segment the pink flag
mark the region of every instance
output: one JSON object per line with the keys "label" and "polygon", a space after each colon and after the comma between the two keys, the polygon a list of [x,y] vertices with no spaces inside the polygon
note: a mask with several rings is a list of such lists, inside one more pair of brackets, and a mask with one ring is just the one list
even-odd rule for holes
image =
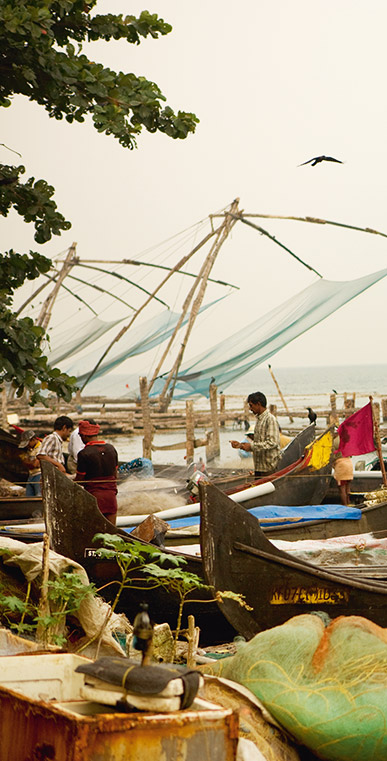
{"label": "pink flag", "polygon": [[343,456],[359,455],[371,452],[375,450],[375,445],[373,437],[373,421],[371,403],[369,403],[346,419],[338,428],[338,433],[340,437],[340,444],[338,448],[341,452]]}

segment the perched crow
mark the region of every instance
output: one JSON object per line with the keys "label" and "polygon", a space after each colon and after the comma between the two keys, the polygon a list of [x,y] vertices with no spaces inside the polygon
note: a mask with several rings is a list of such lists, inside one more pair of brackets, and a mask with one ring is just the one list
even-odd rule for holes
{"label": "perched crow", "polygon": [[314,166],[319,163],[323,161],[326,161],[338,163],[345,163],[342,161],[329,156],[322,155],[322,156],[315,157],[297,166],[302,166],[307,164],[311,164],[311,166]]}
{"label": "perched crow", "polygon": [[308,417],[311,424],[314,423],[316,423],[317,417],[317,415],[311,407],[307,407],[308,413]]}

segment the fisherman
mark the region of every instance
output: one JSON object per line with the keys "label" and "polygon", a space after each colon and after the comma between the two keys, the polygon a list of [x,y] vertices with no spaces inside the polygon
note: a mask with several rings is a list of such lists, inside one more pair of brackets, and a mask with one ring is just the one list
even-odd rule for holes
{"label": "fisherman", "polygon": [[[82,440],[79,433],[79,426],[77,426],[72,432],[69,439],[68,450],[68,456],[66,465],[67,471],[71,474],[75,474],[77,470],[77,460],[79,451],[84,448],[85,445]],[[94,425],[95,425],[95,420],[91,418],[85,418],[86,421]]]}
{"label": "fisherman", "polygon": [[275,471],[280,455],[280,435],[278,423],[275,417],[267,409],[267,403],[266,396],[261,392],[255,392],[248,395],[247,402],[250,409],[257,418],[254,431],[254,439],[250,442],[245,441],[241,442],[233,440],[230,441],[232,447],[236,449],[242,449],[253,453],[255,476],[259,478],[270,474]]}
{"label": "fisherman", "polygon": [[63,442],[68,440],[73,428],[73,422],[69,417],[62,415],[57,418],[54,423],[54,428],[53,432],[44,438],[37,456],[40,462],[45,461],[50,462],[62,472],[66,474],[65,461],[63,450]]}
{"label": "fisherman", "polygon": [[115,526],[117,510],[117,476],[118,456],[115,448],[98,437],[100,426],[84,420],[79,422],[79,434],[85,446],[78,453],[77,471],[75,480],[83,485],[85,489],[96,498],[99,510]]}
{"label": "fisherman", "polygon": [[40,463],[37,455],[40,450],[41,442],[33,430],[28,431],[23,431],[18,445],[18,448],[22,450],[20,457],[25,467],[28,469],[29,473],[26,484],[25,493],[27,497],[41,496],[41,478]]}
{"label": "fisherman", "polygon": [[347,506],[349,505],[349,498],[351,485],[353,478],[353,465],[351,457],[344,457],[338,449],[334,452],[333,474],[338,486],[342,505]]}

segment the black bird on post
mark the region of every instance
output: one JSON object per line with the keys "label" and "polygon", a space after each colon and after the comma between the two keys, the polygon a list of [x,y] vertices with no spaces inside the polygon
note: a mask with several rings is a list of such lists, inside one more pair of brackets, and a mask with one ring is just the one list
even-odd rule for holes
{"label": "black bird on post", "polygon": [[308,413],[308,417],[311,424],[314,423],[316,423],[317,417],[317,415],[311,407],[307,407]]}
{"label": "black bird on post", "polygon": [[313,158],[297,166],[302,166],[304,165],[311,164],[311,166],[314,166],[324,161],[339,163],[343,164],[344,162],[333,157],[322,155]]}

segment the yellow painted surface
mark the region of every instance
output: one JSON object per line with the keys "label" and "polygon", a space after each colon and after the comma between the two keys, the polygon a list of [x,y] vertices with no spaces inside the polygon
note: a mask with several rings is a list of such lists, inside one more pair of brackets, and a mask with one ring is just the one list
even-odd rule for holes
{"label": "yellow painted surface", "polygon": [[348,602],[349,598],[349,591],[340,588],[334,589],[314,586],[307,588],[298,586],[294,587],[281,586],[273,589],[271,595],[270,604],[274,605],[289,604],[308,604],[312,605],[325,603],[334,605]]}

